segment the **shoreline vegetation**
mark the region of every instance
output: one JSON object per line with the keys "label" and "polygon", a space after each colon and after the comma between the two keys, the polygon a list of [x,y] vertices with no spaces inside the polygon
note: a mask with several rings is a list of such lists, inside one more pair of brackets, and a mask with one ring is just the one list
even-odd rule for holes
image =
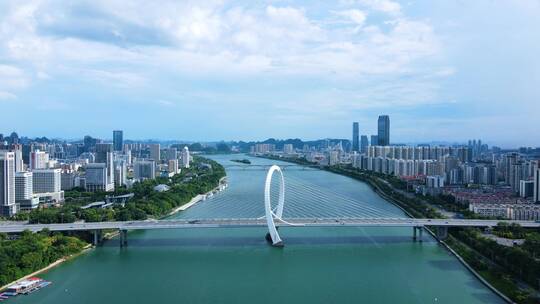
{"label": "shoreline vegetation", "polygon": [[[61,207],[36,210],[15,219],[20,220],[27,220],[31,223],[65,223],[83,220],[90,222],[96,222],[114,220],[122,221],[133,220],[145,220],[149,218],[163,218],[185,209],[200,201],[194,199],[215,191],[226,177],[225,169],[219,163],[203,157],[195,156],[191,168],[183,169],[181,173],[169,178],[158,178],[137,183],[130,189],[123,188],[116,191],[115,195],[133,192],[135,196],[122,207],[115,207],[111,209],[91,209],[81,210],[81,206],[96,201],[103,200],[108,193],[89,193],[76,191],[67,191],[65,204]],[[16,282],[49,270],[59,265],[65,261],[76,257],[86,252],[94,246],[89,244],[91,240],[90,232],[81,232],[68,236],[58,232],[51,233],[46,229],[40,232],[34,233],[25,230],[18,239],[10,240],[7,234],[0,233],[0,282],[1,290]],[[155,191],[154,187],[160,184],[165,184],[171,187],[169,191],[161,192]],[[113,231],[105,231],[105,239],[113,238],[118,234]]]}
{"label": "shoreline vegetation", "polygon": [[[525,246],[508,247],[500,245],[493,241],[482,236],[482,232],[475,228],[450,228],[447,240],[438,240],[450,253],[455,255],[464,266],[484,284],[507,301],[518,303],[540,303],[538,296],[538,290],[531,286],[540,286],[540,233],[535,231],[525,232],[525,229],[518,226],[498,225],[493,234],[518,235],[526,235]],[[460,213],[464,218],[481,218],[471,213],[465,207],[452,202],[449,197],[438,196],[419,197],[408,192],[406,183],[393,176],[355,169],[350,166],[333,166],[331,167],[321,167],[321,169],[355,179],[367,184],[382,197],[398,207],[411,217],[445,218],[438,210]],[[274,157],[265,155],[257,157],[294,163],[301,165],[314,165],[305,159]],[[435,236],[431,230],[426,228],[429,233]]]}
{"label": "shoreline vegetation", "polygon": [[44,267],[11,282],[4,284],[4,286],[0,286],[0,291],[2,291],[7,288],[11,285],[30,278],[46,272],[54,268],[67,261],[77,257],[87,252],[94,247],[90,244],[86,244],[80,252],[69,255],[61,258]]}

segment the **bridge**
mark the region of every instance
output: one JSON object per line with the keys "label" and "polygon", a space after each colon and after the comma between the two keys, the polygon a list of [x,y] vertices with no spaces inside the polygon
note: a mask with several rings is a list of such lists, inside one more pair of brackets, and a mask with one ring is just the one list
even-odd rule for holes
{"label": "bridge", "polygon": [[[238,163],[234,164],[222,165],[227,170],[263,170],[265,171],[270,169],[273,165],[257,164],[251,164]],[[308,170],[319,169],[322,167],[319,165],[311,165],[291,164],[283,164],[279,166],[282,170]]]}
{"label": "bridge", "polygon": [[[422,241],[422,234],[425,227],[431,227],[436,228],[436,236],[440,239],[447,238],[447,227],[495,227],[499,223],[517,224],[527,228],[540,228],[540,222],[509,220],[477,220],[455,219],[427,219],[396,217],[377,217],[376,210],[364,204],[359,207],[371,216],[353,217],[349,216],[327,217],[283,217],[285,198],[285,180],[281,168],[277,166],[271,166],[266,176],[264,192],[264,216],[256,218],[193,218],[187,219],[110,222],[83,222],[56,224],[26,224],[12,223],[0,224],[0,232],[7,233],[19,233],[25,230],[36,232],[46,229],[53,231],[92,231],[94,236],[94,244],[98,244],[102,237],[102,230],[111,229],[119,231],[120,239],[120,246],[127,246],[127,230],[177,229],[216,228],[266,227],[268,231],[266,238],[271,245],[280,247],[284,244],[278,232],[278,227],[411,227],[413,234],[413,240]],[[275,173],[279,174],[278,185],[278,193],[272,196],[272,180]],[[277,199],[277,206],[273,208],[272,204],[273,198]],[[313,193],[320,191],[314,188],[307,189]],[[328,199],[323,197],[318,192],[317,197]],[[309,208],[301,210],[309,212]]]}

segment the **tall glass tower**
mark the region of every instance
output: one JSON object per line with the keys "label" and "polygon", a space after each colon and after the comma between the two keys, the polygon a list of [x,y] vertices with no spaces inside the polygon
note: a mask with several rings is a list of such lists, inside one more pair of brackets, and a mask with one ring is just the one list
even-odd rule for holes
{"label": "tall glass tower", "polygon": [[390,143],[390,119],[388,115],[380,115],[378,119],[378,145],[381,146],[388,146]]}
{"label": "tall glass tower", "polygon": [[113,147],[114,151],[122,151],[123,149],[123,131],[121,130],[114,130],[113,133]]}
{"label": "tall glass tower", "polygon": [[353,122],[353,130],[352,147],[352,151],[359,151],[359,126],[358,122]]}

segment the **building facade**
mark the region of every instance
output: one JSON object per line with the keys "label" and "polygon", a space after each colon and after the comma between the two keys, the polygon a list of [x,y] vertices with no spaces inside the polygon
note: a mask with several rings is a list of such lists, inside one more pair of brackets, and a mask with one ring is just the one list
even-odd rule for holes
{"label": "building facade", "polygon": [[39,206],[39,199],[33,195],[33,172],[16,172],[15,177],[15,185],[16,199],[16,203],[21,211],[29,211],[35,209]]}
{"label": "building facade", "polygon": [[150,179],[154,179],[156,175],[156,165],[155,161],[151,160],[140,160],[135,162],[133,166],[134,174],[134,178],[138,180]]}
{"label": "building facade", "polygon": [[357,122],[353,122],[353,126],[352,145],[352,151],[360,152],[359,133],[359,123]]}
{"label": "building facade", "polygon": [[49,154],[43,151],[37,150],[34,151],[30,153],[29,161],[29,166],[31,170],[42,169],[46,169],[49,161]]}
{"label": "building facade", "polygon": [[85,189],[89,192],[95,192],[102,191],[106,192],[114,190],[114,181],[109,180],[107,164],[103,163],[92,163],[94,164],[89,164],[85,167],[86,173],[85,178],[86,184]]}
{"label": "building facade", "polygon": [[123,131],[121,130],[114,130],[113,133],[113,147],[114,151],[122,151],[123,147]]}
{"label": "building facade", "polygon": [[150,159],[154,160],[156,163],[160,163],[160,144],[151,144],[149,145],[150,155]]}
{"label": "building facade", "polygon": [[13,152],[1,151],[0,152],[0,213],[4,216],[11,216],[17,213],[16,202],[15,179],[15,156]]}
{"label": "building facade", "polygon": [[386,146],[390,145],[390,119],[388,115],[380,115],[378,119],[378,145],[381,146]]}
{"label": "building facade", "polygon": [[187,146],[185,146],[182,152],[182,167],[185,168],[189,168],[190,166],[190,164],[191,158],[189,150]]}
{"label": "building facade", "polygon": [[61,169],[41,169],[32,171],[33,175],[33,193],[52,193],[61,191]]}

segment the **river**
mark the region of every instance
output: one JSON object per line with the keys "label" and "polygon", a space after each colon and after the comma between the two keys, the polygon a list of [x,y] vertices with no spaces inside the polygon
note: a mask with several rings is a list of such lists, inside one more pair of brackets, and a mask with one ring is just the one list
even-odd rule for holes
{"label": "river", "polygon": [[[451,255],[426,233],[422,243],[412,241],[412,228],[353,228],[349,227],[319,228],[292,227],[279,229],[286,246],[281,249],[269,247],[264,238],[266,231],[260,228],[161,230],[129,232],[128,248],[120,249],[117,240],[113,240],[42,275],[54,284],[28,296],[19,296],[7,302],[52,304],[75,303],[130,303],[361,303],[503,303],[503,301],[474,277]],[[228,174],[229,188],[215,196],[173,216],[180,218],[219,217],[257,217],[263,214],[263,183],[266,172],[261,170],[229,170]],[[391,216],[403,216],[401,211],[377,195],[365,184],[346,177],[319,170],[284,170],[285,176],[300,180],[373,205]],[[329,206],[307,199],[291,205],[285,205],[285,216],[300,216],[303,211],[314,213]],[[238,156],[220,155],[211,157],[223,164],[235,164],[229,160]],[[270,164],[276,161],[247,157],[255,164]]]}

